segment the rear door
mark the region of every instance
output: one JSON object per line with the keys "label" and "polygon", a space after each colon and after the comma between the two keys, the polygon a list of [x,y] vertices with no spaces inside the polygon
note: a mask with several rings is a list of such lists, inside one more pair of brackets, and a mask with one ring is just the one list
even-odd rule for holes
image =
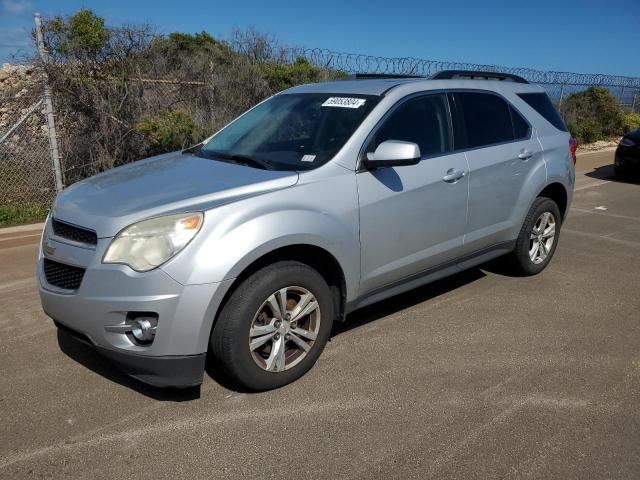
{"label": "rear door", "polygon": [[413,141],[420,147],[422,158],[417,165],[380,168],[360,171],[357,176],[360,211],[361,261],[361,294],[366,294],[377,288],[388,285],[441,265],[456,258],[462,247],[467,214],[468,182],[468,167],[464,153],[452,153],[450,121],[446,93],[420,95],[400,102],[373,131],[363,152],[373,152],[380,143],[387,140]]}
{"label": "rear door", "polygon": [[468,254],[510,240],[514,225],[521,221],[516,214],[516,208],[524,183],[537,164],[543,161],[542,149],[529,124],[519,112],[501,96],[487,91],[467,91],[449,93],[454,127],[454,148],[466,153],[470,171],[469,180],[469,199],[468,222],[465,230],[464,253]]}

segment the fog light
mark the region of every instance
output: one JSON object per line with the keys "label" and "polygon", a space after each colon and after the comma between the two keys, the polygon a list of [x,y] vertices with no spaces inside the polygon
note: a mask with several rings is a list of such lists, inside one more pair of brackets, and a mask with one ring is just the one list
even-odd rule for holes
{"label": "fog light", "polygon": [[153,341],[156,332],[157,326],[157,319],[150,317],[136,317],[131,323],[132,328],[131,332],[135,339],[141,342],[146,343]]}

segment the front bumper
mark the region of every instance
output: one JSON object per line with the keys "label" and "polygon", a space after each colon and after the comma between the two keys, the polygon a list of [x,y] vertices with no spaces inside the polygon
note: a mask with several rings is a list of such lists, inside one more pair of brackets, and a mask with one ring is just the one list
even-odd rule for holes
{"label": "front bumper", "polygon": [[88,337],[54,320],[55,325],[72,339],[92,348],[110,361],[124,373],[145,383],[158,387],[188,388],[200,385],[203,379],[206,357],[206,353],[186,356],[148,356],[123,352],[98,346],[92,343]]}
{"label": "front bumper", "polygon": [[[202,382],[209,337],[215,314],[231,281],[194,285],[182,285],[159,268],[145,273],[139,273],[123,265],[105,265],[100,262],[110,239],[100,239],[94,248],[82,247],[49,234],[45,228],[43,244],[38,260],[37,273],[42,306],[46,314],[53,319],[60,328],[83,340],[113,362],[128,374],[153,385],[183,387],[196,385]],[[154,341],[149,344],[140,344],[128,333],[106,328],[128,323],[127,316],[136,312],[150,312],[157,315],[158,321]],[[79,287],[72,291],[62,289],[48,283],[43,266],[45,257],[53,261],[84,268],[85,272]]]}

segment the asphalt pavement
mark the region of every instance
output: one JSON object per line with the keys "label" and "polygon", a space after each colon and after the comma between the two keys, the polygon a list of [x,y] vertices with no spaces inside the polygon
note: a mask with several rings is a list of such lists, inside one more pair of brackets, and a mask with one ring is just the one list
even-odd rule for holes
{"label": "asphalt pavement", "polygon": [[30,228],[0,230],[0,479],[47,478],[238,479],[242,478],[359,479],[618,478],[640,478],[640,182],[615,179],[611,167],[613,151],[579,155],[575,198],[554,258],[545,273],[529,278],[511,278],[494,265],[475,269],[355,312],[335,333],[315,368],[297,382],[275,391],[256,394],[237,392],[211,371],[199,391],[160,391],[128,379],[93,352],[59,337],[51,321],[41,311],[33,272],[40,232]]}

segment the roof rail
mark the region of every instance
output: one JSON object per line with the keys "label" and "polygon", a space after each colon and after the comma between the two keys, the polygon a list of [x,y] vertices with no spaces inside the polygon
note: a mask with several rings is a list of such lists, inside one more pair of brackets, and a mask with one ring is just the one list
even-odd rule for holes
{"label": "roof rail", "polygon": [[478,79],[489,80],[495,80],[528,84],[529,82],[523,78],[517,75],[507,73],[483,71],[453,70],[444,70],[433,75],[430,79],[469,79],[474,80]]}
{"label": "roof rail", "polygon": [[403,74],[390,74],[368,73],[355,73],[357,74],[350,75],[348,79],[354,79],[358,80],[363,79],[392,79],[415,78],[427,78],[419,75]]}

